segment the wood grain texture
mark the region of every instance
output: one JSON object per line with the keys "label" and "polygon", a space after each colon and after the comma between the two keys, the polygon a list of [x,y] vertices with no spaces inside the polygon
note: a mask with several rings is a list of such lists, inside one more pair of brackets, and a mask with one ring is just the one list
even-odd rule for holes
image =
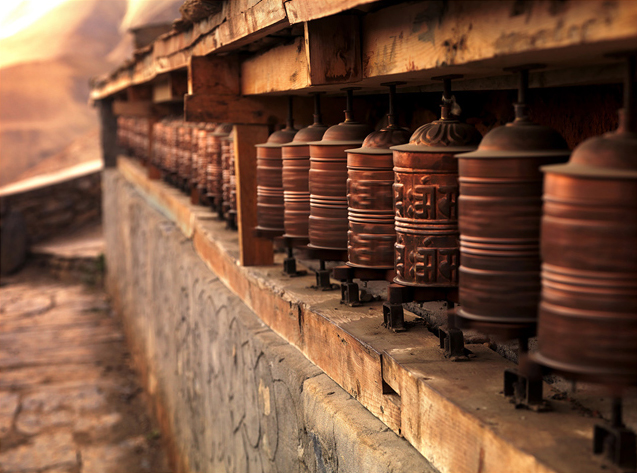
{"label": "wood grain texture", "polygon": [[341,15],[333,17],[325,18],[305,23],[305,36],[307,59],[307,63],[309,67],[311,85],[316,86],[332,84],[340,84],[360,81],[362,77],[361,60],[360,19],[358,15]]}
{"label": "wood grain texture", "polygon": [[[470,78],[481,78],[502,75],[502,68],[532,62],[542,62],[553,68],[580,67],[608,62],[603,55],[616,51],[634,48],[637,38],[637,2],[617,0],[564,1],[559,3],[543,0],[524,2],[509,0],[482,2],[460,0],[452,2],[408,2],[362,15],[361,32],[362,85],[375,87],[383,81],[403,80],[416,84],[428,83],[431,77],[452,72],[464,74]],[[225,3],[234,5],[224,13],[228,17],[223,23],[217,14],[195,25],[192,30],[166,35],[137,56],[134,63],[124,65],[109,75],[93,80],[91,98],[95,100],[115,94],[130,86],[146,83],[164,73],[187,68],[190,57],[230,51],[277,32],[294,23],[311,22],[357,7],[372,8],[374,2],[352,0],[319,2],[312,0],[291,0],[284,3],[280,0],[245,1]],[[339,58],[325,56],[332,63],[325,90],[336,90],[356,77],[340,73]],[[305,89],[322,82],[320,61],[314,68],[310,54],[309,66],[311,79]],[[271,77],[262,77],[249,87],[254,90],[270,90]],[[289,90],[299,90],[302,82],[288,81]],[[323,21],[337,23],[339,16],[333,16]]]}
{"label": "wood grain texture", "polygon": [[293,43],[275,47],[264,53],[243,61],[241,65],[241,91],[245,95],[263,94],[285,90],[295,90],[307,88],[310,84],[305,44],[303,38],[297,37]]}
{"label": "wood grain texture", "polygon": [[[296,347],[378,418],[408,441],[443,473],[483,472],[584,473],[620,472],[592,452],[592,426],[601,420],[591,416],[588,407],[600,401],[598,393],[568,393],[571,399],[551,401],[554,412],[540,414],[524,410],[517,410],[501,395],[503,370],[515,366],[486,346],[475,344],[467,346],[476,356],[466,363],[453,363],[443,357],[438,345],[438,339],[421,324],[416,324],[414,315],[406,311],[406,320],[413,324],[408,332],[396,334],[383,329],[381,304],[377,302],[365,307],[352,308],[342,305],[336,292],[317,292],[307,288],[312,282],[312,277],[285,278],[278,267],[243,267],[238,265],[239,251],[236,234],[227,230],[203,207],[191,205],[187,197],[159,181],[149,181],[140,165],[129,159],[120,157],[117,168],[151,202],[177,223],[185,236],[192,239],[196,251],[217,276],[255,312],[266,324]],[[625,418],[631,428],[637,426],[637,409],[634,403],[625,406]],[[545,385],[545,399],[557,392]]]}
{"label": "wood grain texture", "polygon": [[257,237],[254,233],[254,229],[257,225],[257,194],[256,171],[256,150],[255,145],[266,142],[268,137],[268,127],[261,125],[235,125],[233,130],[234,138],[236,188],[237,217],[240,251],[240,265],[245,266],[260,266],[273,264],[273,244],[271,240]]}
{"label": "wood grain texture", "polygon": [[147,100],[143,101],[137,101],[133,102],[115,99],[113,102],[113,112],[116,116],[147,117],[153,116],[154,111],[152,101]]}
{"label": "wood grain texture", "polygon": [[[474,73],[484,66],[497,73],[498,68],[533,61],[561,65],[564,58],[580,64],[592,59],[597,52],[591,46],[602,42],[619,41],[617,45],[608,45],[611,49],[626,40],[634,45],[637,38],[637,2],[612,1],[608,2],[594,0],[585,2],[567,1],[557,5],[549,1],[519,2],[509,0],[496,2],[457,1],[453,2],[417,2],[386,8],[363,17],[363,77],[368,78],[420,71],[431,71],[438,76],[445,67],[474,64]],[[559,49],[571,48],[565,56]],[[489,64],[480,63],[491,59]]]}
{"label": "wood grain texture", "polygon": [[189,58],[188,65],[188,94],[211,94],[234,95],[240,94],[240,76],[239,61],[237,56],[227,55],[222,57],[213,55],[206,56],[193,56]]}
{"label": "wood grain texture", "polygon": [[[233,95],[186,95],[184,105],[186,121],[223,122],[250,124],[266,124],[273,126],[285,123],[288,111],[287,98],[280,96],[249,96],[245,97]],[[294,116],[298,117],[297,124],[309,125],[311,118],[307,110],[313,110],[312,97],[297,97],[294,102]]]}
{"label": "wood grain texture", "polygon": [[344,11],[357,7],[374,3],[374,1],[366,0],[324,0],[320,1],[312,0],[289,0],[285,2],[285,6],[289,22],[292,24],[314,20],[337,14]]}

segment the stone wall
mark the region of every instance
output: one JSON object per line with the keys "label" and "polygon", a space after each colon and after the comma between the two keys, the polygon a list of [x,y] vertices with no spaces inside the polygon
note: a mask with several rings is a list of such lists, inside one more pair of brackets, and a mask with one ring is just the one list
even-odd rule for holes
{"label": "stone wall", "polygon": [[173,459],[178,471],[279,472],[426,472],[434,470],[415,449],[391,431],[294,348],[273,332],[205,266],[178,228],[134,189],[115,169],[104,170],[104,228],[106,243],[107,287],[124,322],[135,358],[146,387],[153,397],[160,422],[172,442]]}
{"label": "stone wall", "polygon": [[0,202],[3,218],[10,213],[20,213],[26,224],[28,243],[33,244],[74,228],[78,228],[92,221],[99,221],[101,214],[101,171],[95,170],[89,173],[61,181],[57,180],[50,182],[46,180],[30,185],[0,194]]}

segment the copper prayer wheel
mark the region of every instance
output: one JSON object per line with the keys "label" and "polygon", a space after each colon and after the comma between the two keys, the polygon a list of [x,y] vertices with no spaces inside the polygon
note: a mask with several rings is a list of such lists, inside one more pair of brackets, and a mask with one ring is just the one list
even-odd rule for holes
{"label": "copper prayer wheel", "polygon": [[617,130],[585,141],[574,150],[569,163],[544,167],[544,211],[541,228],[542,290],[538,321],[538,351],[532,356],[538,363],[571,379],[597,382],[612,388],[637,385],[637,99],[634,94],[635,70],[635,55],[629,61],[625,92],[625,103]]}
{"label": "copper prayer wheel", "polygon": [[179,142],[179,120],[171,120],[167,127],[167,150],[165,160],[166,162],[165,169],[170,175],[175,176],[178,170]]}
{"label": "copper prayer wheel", "polygon": [[395,124],[393,107],[396,83],[390,84],[388,123],[386,127],[367,136],[360,148],[347,150],[347,167],[348,171],[347,188],[348,210],[348,265],[355,267],[385,269],[392,269],[394,265],[394,246],[396,239],[394,216],[392,187],[394,182],[393,159],[391,147],[409,142],[410,133],[407,129],[399,127]]}
{"label": "copper prayer wheel", "polygon": [[283,168],[282,173],[282,182],[284,194],[284,236],[290,238],[307,239],[309,230],[310,201],[309,182],[310,158],[310,149],[309,142],[321,140],[328,127],[322,124],[320,109],[320,97],[317,93],[315,100],[314,120],[313,124],[298,131],[291,142],[285,144],[281,147]]}
{"label": "copper prayer wheel", "polygon": [[222,140],[232,132],[233,125],[227,123],[218,125],[213,132],[208,134],[207,139],[207,147],[208,157],[206,175],[206,186],[207,196],[213,200],[217,209],[221,209],[221,204],[223,200],[223,175],[222,152]]}
{"label": "copper prayer wheel", "polygon": [[282,145],[291,142],[298,131],[294,127],[292,112],[293,98],[289,96],[289,110],[287,123],[285,128],[271,134],[266,143],[255,145],[257,152],[257,168],[256,172],[257,182],[257,225],[256,230],[266,236],[273,237],[283,235],[284,231],[284,192],[282,178],[283,165],[282,156]]}
{"label": "copper prayer wheel", "polygon": [[353,89],[349,88],[347,92],[347,108],[345,112],[345,121],[331,127],[325,132],[321,141],[310,142],[310,168],[309,173],[310,213],[308,234],[311,248],[338,250],[346,251],[347,247],[348,220],[347,215],[347,154],[345,150],[362,144],[365,138],[371,130],[367,125],[354,121],[352,109]]}
{"label": "copper prayer wheel", "polygon": [[236,213],[237,209],[236,202],[236,181],[234,157],[234,138],[232,133],[221,139],[222,158],[223,168],[222,172],[223,184],[223,199],[222,210],[224,218],[232,227],[236,224]]}
{"label": "copper prayer wheel", "polygon": [[452,101],[450,86],[451,77],[447,75],[444,79],[444,91],[441,118],[418,128],[411,137],[409,144],[392,147],[395,177],[393,188],[397,240],[395,246],[395,282],[408,286],[456,287],[458,283],[459,251],[459,236],[457,218],[458,181],[456,153],[474,151],[481,138],[480,133],[471,125],[462,122],[451,113]]}
{"label": "copper prayer wheel", "polygon": [[540,291],[540,251],[539,244],[542,201],[542,174],[539,166],[565,162],[570,154],[568,146],[559,133],[550,128],[533,123],[529,118],[525,97],[528,86],[528,69],[520,69],[520,86],[514,121],[491,131],[484,136],[477,151],[458,155],[460,192],[458,202],[460,240],[459,307],[457,312],[464,326],[506,339],[532,336],[535,332]]}

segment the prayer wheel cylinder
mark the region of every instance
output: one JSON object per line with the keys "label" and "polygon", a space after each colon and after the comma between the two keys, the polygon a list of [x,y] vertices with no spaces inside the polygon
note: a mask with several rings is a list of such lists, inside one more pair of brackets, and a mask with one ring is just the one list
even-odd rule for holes
{"label": "prayer wheel cylinder", "polygon": [[348,105],[345,114],[345,121],[331,127],[325,132],[321,141],[310,142],[310,168],[309,173],[310,213],[308,234],[311,248],[347,251],[348,214],[347,197],[347,154],[345,150],[361,145],[371,130],[368,126],[354,121],[351,106],[352,99],[351,90],[348,90]]}
{"label": "prayer wheel cylinder", "polygon": [[411,286],[456,287],[458,283],[459,251],[459,236],[457,218],[458,181],[456,153],[474,151],[482,136],[474,127],[460,121],[451,114],[451,99],[442,104],[442,118],[420,127],[411,137],[409,144],[392,147],[395,177],[393,188],[394,195],[395,225],[397,236],[394,259],[396,275],[394,281],[402,285]]}
{"label": "prayer wheel cylinder", "polygon": [[206,177],[206,184],[207,196],[213,199],[217,209],[219,209],[223,200],[223,174],[222,151],[222,140],[232,132],[233,125],[225,123],[217,126],[213,132],[208,134],[207,141],[207,146],[209,157],[207,164]]}
{"label": "prayer wheel cylinder", "polygon": [[283,167],[282,154],[282,145],[291,142],[298,131],[291,126],[289,126],[270,135],[266,143],[256,145],[257,153],[257,230],[266,231],[274,235],[281,235],[285,232],[284,223],[284,192],[282,178]]}
{"label": "prayer wheel cylinder", "polygon": [[392,269],[394,265],[394,247],[396,240],[392,187],[394,182],[393,159],[390,147],[408,142],[410,135],[409,130],[397,127],[390,120],[390,126],[367,136],[361,148],[347,150],[347,167],[348,171],[347,188],[348,210],[348,265],[355,267],[383,269]]}
{"label": "prayer wheel cylinder", "polygon": [[307,239],[309,231],[310,201],[309,181],[310,159],[310,149],[309,142],[321,140],[328,127],[317,122],[300,130],[291,142],[285,144],[281,147],[283,168],[282,173],[282,182],[284,194],[284,236],[290,238]]}
{"label": "prayer wheel cylinder", "polygon": [[459,301],[458,315],[462,317],[464,326],[507,339],[534,335],[540,294],[540,251],[539,244],[542,201],[542,174],[539,166],[565,162],[571,154],[564,139],[553,129],[535,124],[528,117],[525,104],[516,104],[516,120],[491,131],[483,138],[477,151],[457,155],[459,166],[459,196],[458,200],[460,240]]}
{"label": "prayer wheel cylinder", "polygon": [[[623,387],[637,385],[637,112],[634,101],[627,100],[629,117],[620,114],[620,126],[616,131],[585,141],[574,150],[569,163],[544,167],[544,210],[541,227],[542,289],[538,321],[538,351],[532,355],[536,362],[572,379],[596,382],[609,386]],[[635,81],[633,67],[630,82]]]}

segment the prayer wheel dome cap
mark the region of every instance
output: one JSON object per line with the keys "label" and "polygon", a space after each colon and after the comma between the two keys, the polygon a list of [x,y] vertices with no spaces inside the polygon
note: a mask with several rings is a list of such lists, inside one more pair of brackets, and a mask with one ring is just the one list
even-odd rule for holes
{"label": "prayer wheel dome cap", "polygon": [[412,135],[408,144],[391,147],[392,150],[411,152],[425,152],[436,153],[472,151],[477,147],[482,137],[475,127],[471,125],[454,118],[444,118],[444,117],[419,127]]}
{"label": "prayer wheel dome cap", "polygon": [[637,179],[637,133],[632,131],[626,131],[624,114],[620,111],[620,124],[617,130],[600,136],[588,139],[575,148],[568,163],[562,164],[545,166],[541,168],[543,172],[569,175],[595,179],[605,179],[609,178],[624,179]]}
{"label": "prayer wheel dome cap", "polygon": [[381,130],[373,132],[366,137],[361,147],[356,149],[346,150],[347,153],[368,154],[392,154],[391,147],[409,142],[410,132],[408,129],[399,127],[388,127]]}
{"label": "prayer wheel dome cap", "polygon": [[527,118],[523,118],[493,129],[484,136],[477,150],[473,152],[455,155],[459,158],[502,158],[535,157],[568,156],[570,151],[566,142],[560,134],[552,128],[534,123]]}
{"label": "prayer wheel dome cap", "polygon": [[334,146],[343,145],[356,145],[362,143],[371,130],[368,125],[352,121],[347,120],[331,127],[325,131],[322,140],[310,142],[307,144],[314,145]]}
{"label": "prayer wheel dome cap", "polygon": [[298,132],[299,131],[291,127],[286,127],[286,128],[275,132],[270,135],[266,143],[258,144],[254,147],[269,148],[279,148],[283,145],[292,141]]}
{"label": "prayer wheel dome cap", "polygon": [[284,144],[285,147],[292,146],[307,146],[309,142],[320,141],[329,127],[327,125],[317,124],[313,124],[298,131],[291,142]]}

